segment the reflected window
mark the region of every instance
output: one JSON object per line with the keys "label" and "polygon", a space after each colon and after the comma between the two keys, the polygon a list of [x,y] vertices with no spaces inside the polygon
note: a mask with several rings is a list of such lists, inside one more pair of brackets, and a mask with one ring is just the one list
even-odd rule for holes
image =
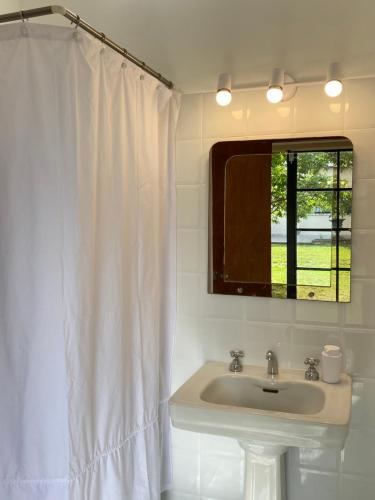
{"label": "reflected window", "polygon": [[350,301],[351,239],[352,173],[353,150],[329,150],[331,151],[285,152],[272,155],[271,185],[272,185],[271,207],[272,227],[271,233],[272,251],[272,283],[275,290],[289,298],[305,298],[323,300]]}

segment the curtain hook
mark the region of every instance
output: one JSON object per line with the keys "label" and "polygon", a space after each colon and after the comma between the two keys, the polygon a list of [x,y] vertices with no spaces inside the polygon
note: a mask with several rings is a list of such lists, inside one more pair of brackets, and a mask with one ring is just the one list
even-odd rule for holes
{"label": "curtain hook", "polygon": [[[102,32],[101,31],[99,38],[102,43],[105,44],[106,40],[106,35]],[[100,50],[100,53],[104,55],[105,49],[104,45]]]}
{"label": "curtain hook", "polygon": [[27,37],[28,35],[28,30],[24,23],[25,23],[26,18],[25,20],[24,12],[21,10],[20,9],[19,14],[20,18],[22,22],[21,25],[20,30],[21,34],[23,37]]}
{"label": "curtain hook", "polygon": [[[126,48],[122,48],[122,51],[124,59],[127,59],[128,50]],[[122,68],[127,68],[127,64],[126,61],[123,61],[121,65]]]}
{"label": "curtain hook", "polygon": [[[143,69],[144,71],[146,67],[146,64],[143,60],[141,63],[141,65]],[[145,79],[145,75],[143,74],[140,75],[140,80],[144,80]]]}
{"label": "curtain hook", "polygon": [[76,15],[75,19],[71,21],[71,25],[74,24],[75,24],[75,26],[73,34],[73,39],[77,39],[78,37],[78,28],[80,24],[80,16],[78,15]]}

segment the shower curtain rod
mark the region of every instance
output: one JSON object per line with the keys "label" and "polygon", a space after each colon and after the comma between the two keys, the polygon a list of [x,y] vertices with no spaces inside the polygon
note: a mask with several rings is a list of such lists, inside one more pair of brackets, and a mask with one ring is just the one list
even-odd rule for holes
{"label": "shower curtain rod", "polygon": [[173,83],[164,77],[145,63],[127,51],[127,50],[116,43],[109,38],[103,33],[97,30],[79,16],[62,6],[55,5],[48,6],[13,12],[6,14],[0,15],[0,24],[8,22],[20,20],[22,21],[31,18],[54,14],[59,14],[66,18],[93,36],[98,39],[142,69],[147,73],[151,75],[161,82],[171,90],[173,87]]}

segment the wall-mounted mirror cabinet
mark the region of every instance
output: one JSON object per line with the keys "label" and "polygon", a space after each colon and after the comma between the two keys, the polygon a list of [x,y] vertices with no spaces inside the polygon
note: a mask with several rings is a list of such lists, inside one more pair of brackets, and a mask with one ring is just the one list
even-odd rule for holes
{"label": "wall-mounted mirror cabinet", "polygon": [[351,141],[344,137],[277,140],[233,141],[215,143],[210,152],[210,179],[209,264],[208,288],[210,293],[346,302],[350,300],[352,188],[353,150]]}

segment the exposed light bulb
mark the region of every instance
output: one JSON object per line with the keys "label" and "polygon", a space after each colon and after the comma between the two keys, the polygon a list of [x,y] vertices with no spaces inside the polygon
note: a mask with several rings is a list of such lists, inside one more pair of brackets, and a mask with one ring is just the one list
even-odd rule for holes
{"label": "exposed light bulb", "polygon": [[332,63],[328,66],[326,82],[324,89],[327,96],[331,97],[335,97],[339,96],[342,92],[343,86],[340,76],[341,72],[339,63]]}
{"label": "exposed light bulb", "polygon": [[335,79],[328,81],[325,85],[324,90],[328,97],[335,97],[339,96],[342,92],[343,88],[343,85],[341,81],[337,79]]}
{"label": "exposed light bulb", "polygon": [[229,105],[232,99],[231,91],[232,85],[231,79],[231,75],[227,73],[223,73],[219,75],[217,88],[216,99],[217,104],[221,106],[225,106]]}
{"label": "exposed light bulb", "polygon": [[267,91],[267,100],[271,103],[275,104],[281,102],[283,98],[283,91],[281,87],[277,86],[270,86]]}
{"label": "exposed light bulb", "polygon": [[225,106],[229,105],[232,99],[232,96],[230,91],[226,89],[220,89],[222,90],[218,90],[216,94],[216,100],[217,104],[221,106]]}
{"label": "exposed light bulb", "polygon": [[283,94],[284,76],[285,74],[283,68],[274,68],[272,72],[270,80],[268,89],[266,95],[268,101],[275,104],[281,102],[283,98]]}

